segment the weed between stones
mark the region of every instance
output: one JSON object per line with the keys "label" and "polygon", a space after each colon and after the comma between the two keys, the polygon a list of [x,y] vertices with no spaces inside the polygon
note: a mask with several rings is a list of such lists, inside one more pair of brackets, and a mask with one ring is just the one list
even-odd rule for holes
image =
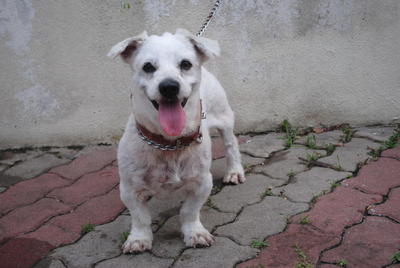
{"label": "weed between stones", "polygon": [[342,259],[338,261],[337,260],[336,264],[341,267],[346,267],[348,263],[345,259]]}
{"label": "weed between stones", "polygon": [[295,245],[294,248],[299,260],[300,261],[296,263],[295,268],[311,268],[315,267],[308,261],[308,258],[298,245]]}
{"label": "weed between stones", "polygon": [[92,231],[95,229],[95,225],[89,222],[88,222],[82,226],[81,229],[81,234],[83,235]]}
{"label": "weed between stones", "polygon": [[394,254],[391,258],[391,260],[392,264],[399,263],[400,263],[400,252],[398,252]]}
{"label": "weed between stones", "polygon": [[284,144],[286,149],[290,148],[294,143],[294,142],[297,137],[299,131],[297,130],[299,129],[294,129],[291,125],[288,120],[285,119],[280,125],[280,130],[285,133],[285,136],[281,138],[284,140]]}
{"label": "weed between stones", "polygon": [[398,125],[396,129],[394,131],[393,135],[390,136],[388,140],[384,141],[380,147],[376,149],[371,149],[371,150],[368,154],[374,158],[375,159],[380,156],[383,151],[387,149],[391,149],[395,147],[396,147],[400,140],[400,125]]}
{"label": "weed between stones", "polygon": [[309,216],[305,216],[298,222],[303,225],[308,224],[311,222],[309,218],[307,217]]}
{"label": "weed between stones", "polygon": [[258,249],[264,248],[268,246],[268,243],[265,241],[257,240],[253,240],[252,242],[251,240],[250,247]]}

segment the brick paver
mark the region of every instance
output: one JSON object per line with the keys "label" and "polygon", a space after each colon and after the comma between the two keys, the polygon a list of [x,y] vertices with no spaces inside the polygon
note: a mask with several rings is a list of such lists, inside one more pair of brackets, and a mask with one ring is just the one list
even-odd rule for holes
{"label": "brick paver", "polygon": [[51,169],[50,172],[58,174],[65,178],[74,180],[88,173],[100,170],[105,166],[112,163],[116,158],[116,149],[113,147],[106,147],[93,150],[86,154],[80,156],[67,165],[62,166]]}
{"label": "brick paver", "polygon": [[[44,197],[48,192],[55,188],[62,187],[71,183],[55,174],[44,174],[36,178],[18,183],[12,186],[5,192],[0,195],[0,213],[5,213],[12,209],[16,208],[23,205],[27,205],[39,199]],[[30,193],[28,194],[20,194],[22,193]]]}

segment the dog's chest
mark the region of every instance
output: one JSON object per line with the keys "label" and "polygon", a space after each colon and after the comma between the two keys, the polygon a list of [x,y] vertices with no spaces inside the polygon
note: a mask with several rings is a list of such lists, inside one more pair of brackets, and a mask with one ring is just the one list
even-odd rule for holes
{"label": "dog's chest", "polygon": [[146,188],[154,195],[161,195],[167,194],[190,185],[200,179],[201,167],[202,167],[201,163],[191,156],[182,156],[178,157],[171,155],[156,155],[147,160],[146,170],[143,179]]}

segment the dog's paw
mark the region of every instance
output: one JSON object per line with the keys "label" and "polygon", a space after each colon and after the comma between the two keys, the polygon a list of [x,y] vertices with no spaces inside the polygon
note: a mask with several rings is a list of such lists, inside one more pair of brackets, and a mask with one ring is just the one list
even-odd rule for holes
{"label": "dog's paw", "polygon": [[197,247],[206,247],[211,246],[214,242],[215,241],[214,236],[209,233],[205,228],[204,230],[200,232],[194,233],[187,237],[185,235],[184,241],[186,245],[187,246],[196,248]]}
{"label": "dog's paw", "polygon": [[223,183],[230,184],[228,183],[236,184],[243,183],[246,179],[243,170],[238,170],[240,171],[233,171],[229,172],[224,176]]}
{"label": "dog's paw", "polygon": [[152,246],[152,240],[148,239],[139,239],[130,235],[123,245],[122,248],[122,250],[124,254],[131,253],[138,253],[143,252],[147,250],[151,250]]}
{"label": "dog's paw", "polygon": [[214,236],[209,233],[201,224],[202,223],[198,222],[194,224],[189,224],[185,226],[183,226],[184,240],[186,246],[191,247],[198,247],[211,246],[214,242]]}

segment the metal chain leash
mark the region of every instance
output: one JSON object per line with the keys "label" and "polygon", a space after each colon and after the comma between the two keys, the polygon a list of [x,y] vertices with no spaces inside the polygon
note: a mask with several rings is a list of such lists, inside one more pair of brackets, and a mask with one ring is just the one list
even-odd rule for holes
{"label": "metal chain leash", "polygon": [[201,36],[204,32],[208,26],[215,15],[219,7],[222,0],[216,0],[216,1],[210,13],[201,27],[199,31],[196,35],[197,36]]}

